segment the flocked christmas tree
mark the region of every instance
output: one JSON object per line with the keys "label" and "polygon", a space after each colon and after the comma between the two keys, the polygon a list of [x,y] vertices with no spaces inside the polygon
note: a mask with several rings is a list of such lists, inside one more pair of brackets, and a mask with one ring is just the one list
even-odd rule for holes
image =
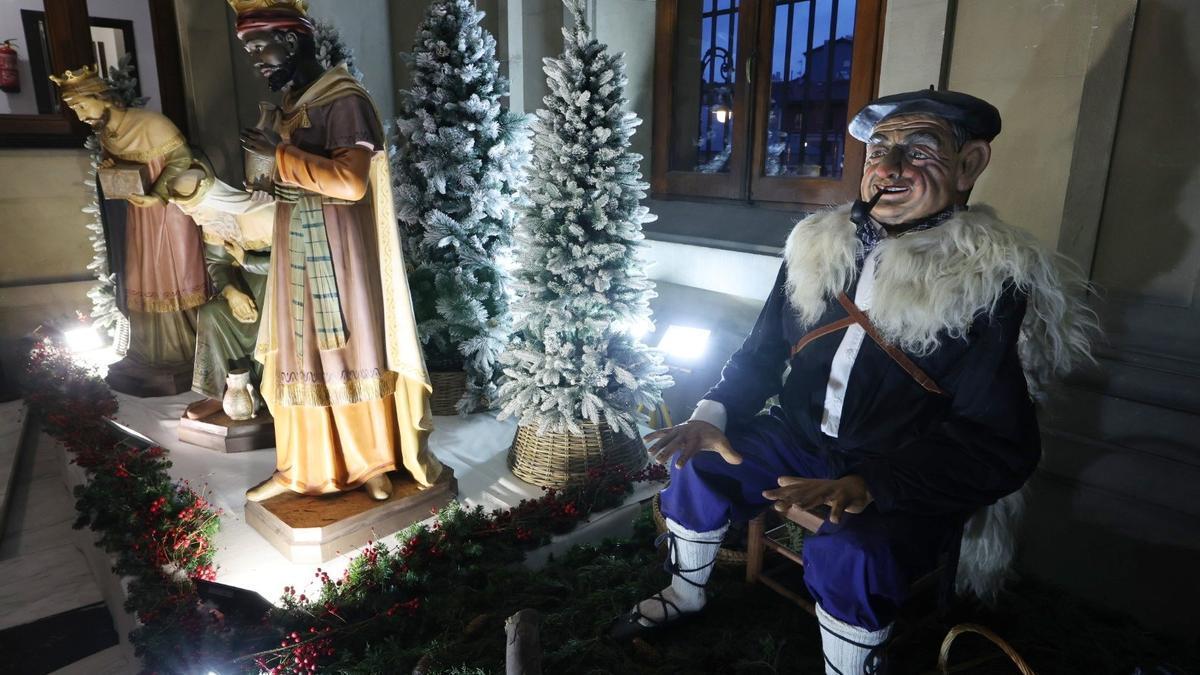
{"label": "flocked christmas tree", "polygon": [[589,35],[580,0],[564,0],[575,18],[573,28],[564,30],[565,50],[561,58],[545,60],[549,92],[534,124],[533,162],[526,193],[531,203],[518,230],[517,337],[504,358],[508,379],[502,387],[503,414],[517,417],[521,425],[552,433],[582,433],[581,421],[604,422],[630,436],[636,434],[640,408],[650,410],[659,404],[662,390],[672,385],[659,355],[642,344],[631,332],[649,322],[653,283],[643,274],[641,226],[654,219],[640,203],[648,188],[639,171],[641,156],[629,150],[631,136],[641,120],[624,110],[626,78],[623,60]]}
{"label": "flocked christmas tree", "polygon": [[507,273],[501,264],[511,250],[515,192],[529,153],[525,119],[502,109],[501,98],[508,94],[507,81],[499,75],[495,39],[479,26],[483,15],[470,0],[437,0],[431,4],[417,32],[411,56],[412,86],[401,94],[393,172],[398,217],[402,224],[416,319],[431,371],[467,371],[467,390],[456,406],[460,413],[495,407],[498,398],[499,356],[511,334]]}
{"label": "flocked christmas tree", "polygon": [[345,63],[350,74],[357,80],[362,82],[363,74],[356,66],[354,52],[345,43],[333,23],[325,20],[316,20],[314,38],[317,49],[317,56],[322,66],[328,69],[341,63]]}

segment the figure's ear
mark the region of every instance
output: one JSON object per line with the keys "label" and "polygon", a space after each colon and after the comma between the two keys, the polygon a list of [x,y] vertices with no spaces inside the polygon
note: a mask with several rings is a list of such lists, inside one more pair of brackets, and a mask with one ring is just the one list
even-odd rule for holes
{"label": "figure's ear", "polygon": [[300,39],[298,34],[294,31],[289,31],[283,32],[283,41],[289,55],[290,56],[296,56],[299,51]]}
{"label": "figure's ear", "polygon": [[959,192],[969,192],[988,165],[990,161],[991,152],[990,143],[982,140],[972,140],[963,145],[958,158],[959,168],[956,187]]}

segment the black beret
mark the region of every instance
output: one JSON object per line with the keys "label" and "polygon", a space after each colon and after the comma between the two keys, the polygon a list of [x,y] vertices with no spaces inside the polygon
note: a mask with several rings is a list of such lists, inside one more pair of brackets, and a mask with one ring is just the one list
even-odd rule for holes
{"label": "black beret", "polygon": [[855,115],[849,126],[849,132],[856,139],[867,142],[876,126],[884,120],[900,115],[925,114],[936,116],[961,125],[967,132],[970,140],[979,139],[991,142],[1001,131],[1001,119],[998,110],[991,104],[981,99],[961,92],[928,89],[885,96],[869,103]]}

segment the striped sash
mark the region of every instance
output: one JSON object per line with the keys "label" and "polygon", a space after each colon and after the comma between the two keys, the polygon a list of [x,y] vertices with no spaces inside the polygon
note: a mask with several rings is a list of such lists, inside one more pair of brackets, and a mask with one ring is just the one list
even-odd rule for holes
{"label": "striped sash", "polygon": [[307,285],[313,305],[314,327],[320,351],[345,347],[347,332],[342,312],[323,211],[324,198],[320,195],[301,190],[276,190],[291,193],[278,195],[282,201],[295,201],[289,224],[289,259],[291,295],[290,313],[297,353],[301,353],[303,342],[304,313]]}

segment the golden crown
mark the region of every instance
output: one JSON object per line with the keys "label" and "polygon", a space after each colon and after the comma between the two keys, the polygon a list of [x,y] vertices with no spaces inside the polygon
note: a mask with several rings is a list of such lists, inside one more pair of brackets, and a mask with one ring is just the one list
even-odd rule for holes
{"label": "golden crown", "polygon": [[102,93],[111,90],[110,85],[100,76],[97,68],[93,66],[85,66],[77,71],[67,70],[60,76],[50,75],[49,79],[59,87],[64,99],[85,95]]}
{"label": "golden crown", "polygon": [[263,10],[280,9],[291,10],[296,12],[301,15],[307,15],[307,0],[227,0],[237,15],[239,15],[250,12]]}

